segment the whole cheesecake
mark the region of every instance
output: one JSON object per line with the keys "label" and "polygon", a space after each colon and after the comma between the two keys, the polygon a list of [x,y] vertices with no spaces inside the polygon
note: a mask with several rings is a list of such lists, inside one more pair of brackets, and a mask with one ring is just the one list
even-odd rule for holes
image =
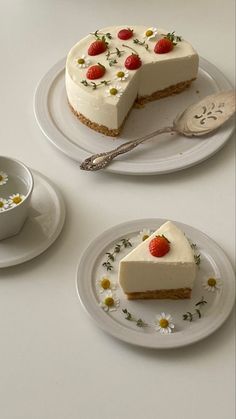
{"label": "whole cheesecake", "polygon": [[121,287],[128,299],[181,299],[190,298],[196,275],[196,264],[193,250],[188,240],[183,232],[173,223],[169,221],[165,223],[148,238],[139,245],[120,261],[119,268],[119,282]]}
{"label": "whole cheesecake", "polygon": [[169,32],[163,29],[149,28],[145,26],[133,26],[129,28],[122,26],[112,26],[100,30],[88,35],[73,46],[67,57],[65,74],[66,90],[69,104],[72,110],[79,119],[90,128],[109,136],[118,136],[130,111],[135,103],[142,105],[147,102],[178,93],[186,89],[197,76],[199,60],[198,55],[190,43],[178,36],[173,32]]}

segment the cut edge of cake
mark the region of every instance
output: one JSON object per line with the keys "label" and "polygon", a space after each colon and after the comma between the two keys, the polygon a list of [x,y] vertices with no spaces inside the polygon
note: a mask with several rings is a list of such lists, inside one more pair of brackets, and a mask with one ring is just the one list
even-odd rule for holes
{"label": "cut edge of cake", "polygon": [[192,79],[187,81],[181,82],[177,84],[155,92],[148,96],[137,97],[133,105],[130,109],[124,120],[121,125],[118,129],[109,129],[107,126],[98,124],[85,117],[82,113],[77,112],[73,107],[69,101],[69,98],[67,98],[70,108],[74,115],[85,125],[91,129],[104,135],[111,137],[118,137],[120,134],[130,113],[133,108],[143,108],[145,104],[167,97],[179,94],[185,90],[190,87],[191,83],[197,78]]}

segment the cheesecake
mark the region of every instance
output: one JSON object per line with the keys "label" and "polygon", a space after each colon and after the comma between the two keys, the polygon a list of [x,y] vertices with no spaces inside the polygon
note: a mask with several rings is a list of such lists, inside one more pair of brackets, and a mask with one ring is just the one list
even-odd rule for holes
{"label": "cheesecake", "polygon": [[133,26],[129,28],[122,26],[112,26],[94,32],[83,38],[72,47],[67,56],[65,74],[65,83],[68,102],[72,111],[79,119],[83,123],[92,129],[106,135],[115,137],[119,135],[134,104],[141,106],[148,102],[178,93],[189,87],[192,81],[196,79],[198,71],[198,54],[189,42],[172,32],[159,28],[149,28],[145,26]]}
{"label": "cheesecake", "polygon": [[128,299],[183,299],[190,298],[196,275],[196,264],[193,249],[185,235],[173,222],[167,221],[149,237],[141,243],[122,259],[119,264],[119,284]]}

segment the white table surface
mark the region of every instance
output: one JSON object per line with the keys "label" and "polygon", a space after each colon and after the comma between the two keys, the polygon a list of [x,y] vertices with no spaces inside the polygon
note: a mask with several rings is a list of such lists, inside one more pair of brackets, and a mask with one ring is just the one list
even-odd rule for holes
{"label": "white table surface", "polygon": [[221,329],[205,340],[186,348],[160,351],[135,348],[112,338],[98,329],[84,311],[77,298],[75,286],[75,272],[81,253],[94,237],[115,224],[136,218],[155,217],[176,220],[189,224],[205,232],[223,248],[230,261],[234,264],[235,225],[235,172],[234,137],[217,154],[202,164],[181,172],[153,177],[128,177],[103,173],[94,174],[79,171],[77,164],[66,157],[47,142],[36,123],[33,112],[33,94],[39,79],[56,62],[63,57],[74,43],[89,32],[110,24],[134,23],[160,26],[174,29],[191,41],[201,55],[213,63],[234,83],[234,1],[208,0],[195,2],[181,0],[164,2],[155,0],[131,2],[120,0],[111,5],[109,1],[17,0],[9,2],[0,1],[0,89],[1,93],[0,108],[0,154],[15,157],[52,179],[59,187],[64,197],[67,209],[67,217],[64,229],[59,239],[46,253],[23,265],[0,270],[0,419],[109,419],[132,418],[161,419],[234,418],[234,393],[235,357],[234,318],[233,313]]}

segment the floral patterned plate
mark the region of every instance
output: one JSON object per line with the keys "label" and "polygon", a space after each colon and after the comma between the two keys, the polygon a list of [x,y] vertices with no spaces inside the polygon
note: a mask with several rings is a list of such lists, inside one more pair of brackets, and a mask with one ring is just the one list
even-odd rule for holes
{"label": "floral patterned plate", "polygon": [[113,336],[123,341],[140,346],[154,348],[173,348],[191,344],[206,337],[219,328],[229,315],[234,305],[234,292],[235,284],[234,273],[230,263],[221,248],[209,237],[197,229],[179,222],[175,222],[187,236],[195,249],[198,268],[198,273],[190,300],[127,300],[118,284],[118,272],[119,260],[142,241],[144,237],[161,226],[166,220],[160,219],[147,219],[143,220],[135,220],[118,225],[106,231],[94,240],[85,251],[79,263],[76,280],[77,290],[81,303],[99,327]]}

